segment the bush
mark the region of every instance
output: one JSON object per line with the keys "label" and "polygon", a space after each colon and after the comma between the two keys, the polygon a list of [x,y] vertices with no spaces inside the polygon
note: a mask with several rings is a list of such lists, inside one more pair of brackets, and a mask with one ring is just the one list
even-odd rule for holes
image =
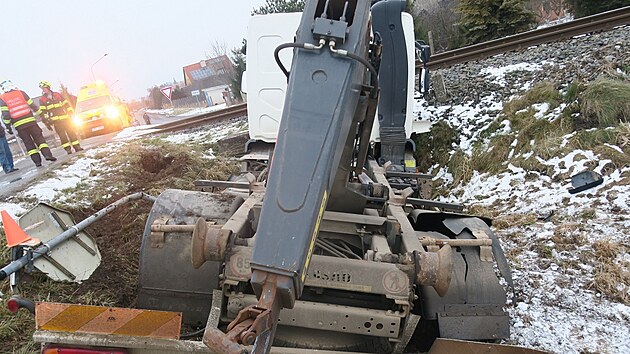
{"label": "bush", "polygon": [[524,8],[523,0],[462,0],[457,10],[462,14],[461,24],[466,38],[469,44],[473,44],[487,41],[515,34],[530,29],[534,22],[534,14]]}
{"label": "bush", "polygon": [[628,6],[629,4],[628,0],[568,0],[568,4],[575,17],[578,18],[595,14],[611,10],[625,6]]}
{"label": "bush", "polygon": [[613,80],[601,79],[588,85],[581,96],[580,108],[582,113],[580,117],[577,125],[585,128],[600,127],[600,128],[617,126],[622,122],[630,122],[630,83]]}
{"label": "bush", "polygon": [[458,134],[457,130],[453,128],[445,121],[439,121],[432,125],[430,133],[427,133],[414,135],[413,139],[416,144],[415,159],[420,170],[425,171],[435,164],[442,166],[446,166],[448,164],[450,157],[449,153],[453,144],[458,142]]}
{"label": "bush", "polygon": [[549,103],[551,109],[556,108],[563,101],[562,96],[560,93],[551,82],[546,81],[536,85],[524,94],[523,96],[506,103],[504,106],[504,112],[509,115],[513,115],[518,111],[528,108],[537,103]]}

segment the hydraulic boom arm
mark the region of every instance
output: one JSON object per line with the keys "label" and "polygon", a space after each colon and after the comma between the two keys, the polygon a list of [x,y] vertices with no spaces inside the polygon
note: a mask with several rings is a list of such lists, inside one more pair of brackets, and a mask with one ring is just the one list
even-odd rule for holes
{"label": "hydraulic boom arm", "polygon": [[[267,353],[270,349],[280,309],[292,307],[301,294],[321,221],[335,183],[344,184],[352,170],[353,150],[359,136],[369,136],[377,99],[376,70],[372,63],[377,62],[370,41],[370,1],[320,0],[307,2],[297,34],[296,43],[287,45],[295,48],[281,123],[256,236],[256,243],[251,262],[252,273],[251,284],[259,300],[257,304],[243,309],[228,328],[228,339],[247,345],[254,345],[253,353]],[[242,347],[233,345],[218,330],[205,332],[204,343],[219,352],[242,351]],[[369,134],[360,134],[366,128]]]}

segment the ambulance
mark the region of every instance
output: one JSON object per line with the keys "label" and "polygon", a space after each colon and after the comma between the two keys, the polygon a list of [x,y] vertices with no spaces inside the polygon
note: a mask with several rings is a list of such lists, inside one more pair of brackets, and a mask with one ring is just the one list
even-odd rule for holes
{"label": "ambulance", "polygon": [[133,118],[127,105],[118,98],[112,95],[109,89],[105,83],[101,81],[97,81],[81,87],[77,97],[77,102],[73,118],[73,122],[77,130],[83,138],[118,131],[133,124]]}

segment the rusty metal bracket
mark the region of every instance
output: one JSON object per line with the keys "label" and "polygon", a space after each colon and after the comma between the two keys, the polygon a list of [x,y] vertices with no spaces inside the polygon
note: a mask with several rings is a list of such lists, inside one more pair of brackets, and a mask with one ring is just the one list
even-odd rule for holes
{"label": "rusty metal bracket", "polygon": [[202,340],[205,345],[212,350],[217,353],[236,354],[248,354],[249,352],[246,347],[231,340],[227,335],[217,328],[211,327],[207,327]]}
{"label": "rusty metal bracket", "polygon": [[480,257],[481,261],[489,262],[493,262],[494,258],[493,259],[492,245],[491,240],[489,236],[486,231],[480,228],[471,229],[473,236],[480,240],[490,240],[490,245],[484,245],[480,246]]}
{"label": "rusty metal bracket", "polygon": [[164,244],[165,240],[165,231],[153,231],[155,226],[166,225],[168,218],[166,217],[161,217],[156,219],[151,226],[150,240],[150,244],[151,248],[162,248]]}
{"label": "rusty metal bracket", "polygon": [[248,306],[240,311],[236,317],[227,327],[227,334],[215,328],[207,328],[203,338],[203,343],[210,348],[213,352],[236,354],[248,353],[247,349],[242,345],[253,345],[251,352],[253,354],[264,354],[269,353],[273,340],[273,336],[278,319],[281,307],[278,289],[278,283],[285,281],[284,277],[273,274],[266,274],[267,278],[264,283],[262,292],[257,304]]}
{"label": "rusty metal bracket", "polygon": [[262,308],[257,305],[253,305],[245,308],[240,311],[235,319],[227,327],[228,332],[227,335],[230,338],[246,345],[252,345],[258,336],[272,327],[270,309]]}

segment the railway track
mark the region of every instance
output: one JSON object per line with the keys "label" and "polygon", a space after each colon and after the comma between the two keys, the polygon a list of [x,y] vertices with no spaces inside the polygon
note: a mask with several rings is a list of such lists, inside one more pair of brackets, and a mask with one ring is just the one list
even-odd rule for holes
{"label": "railway track", "polygon": [[[525,49],[532,46],[563,40],[576,36],[599,31],[609,30],[615,27],[630,24],[630,6],[574,20],[570,22],[518,34],[441,53],[434,54],[427,66],[432,70],[470,61],[483,59],[495,55],[507,52]],[[416,68],[422,68],[421,64],[417,61]]]}
{"label": "railway track", "polygon": [[202,126],[210,122],[216,122],[233,118],[236,118],[247,114],[247,104],[242,103],[219,110],[171,122],[158,125],[154,127],[160,133],[170,132]]}
{"label": "railway track", "polygon": [[[469,46],[433,55],[428,65],[430,69],[436,69],[470,61],[483,59],[497,54],[524,49],[533,46],[567,39],[579,35],[611,29],[615,27],[630,24],[630,6],[582,18],[566,23],[526,32],[503,38]],[[220,110],[199,115],[159,125],[155,127],[160,132],[170,132],[197,127],[213,122],[239,117],[247,114],[247,105],[243,103]],[[421,68],[421,64],[417,61],[416,68]]]}

